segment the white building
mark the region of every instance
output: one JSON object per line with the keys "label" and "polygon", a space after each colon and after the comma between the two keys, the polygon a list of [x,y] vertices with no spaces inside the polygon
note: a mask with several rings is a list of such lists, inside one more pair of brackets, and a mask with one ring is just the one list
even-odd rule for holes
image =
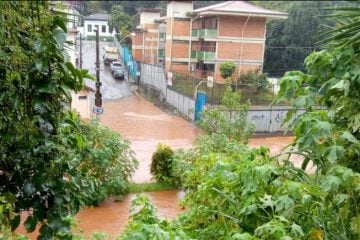
{"label": "white building", "polygon": [[96,34],[93,29],[99,29],[99,35],[101,40],[105,39],[108,40],[112,40],[113,36],[112,34],[112,30],[109,26],[108,23],[110,16],[109,14],[99,13],[97,13],[92,15],[84,17],[83,36],[85,36],[85,38],[89,40],[93,40],[94,39]]}

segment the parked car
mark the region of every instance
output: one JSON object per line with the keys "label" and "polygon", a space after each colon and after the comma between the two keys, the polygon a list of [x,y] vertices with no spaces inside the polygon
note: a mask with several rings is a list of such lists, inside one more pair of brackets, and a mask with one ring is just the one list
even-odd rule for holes
{"label": "parked car", "polygon": [[113,73],[114,78],[117,79],[124,80],[124,69],[122,68],[116,68]]}
{"label": "parked car", "polygon": [[115,62],[113,62],[110,64],[111,74],[114,74],[114,70],[117,69],[123,69],[122,66],[123,65],[119,62],[113,61]]}

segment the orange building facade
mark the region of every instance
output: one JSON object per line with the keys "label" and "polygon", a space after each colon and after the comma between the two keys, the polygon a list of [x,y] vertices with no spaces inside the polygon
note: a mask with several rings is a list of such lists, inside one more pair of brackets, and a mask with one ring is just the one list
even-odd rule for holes
{"label": "orange building facade", "polygon": [[192,1],[167,1],[167,16],[160,16],[160,11],[152,9],[148,10],[142,10],[139,14],[139,24],[136,30],[136,35],[133,39],[133,55],[136,60],[144,63],[162,65],[167,72],[183,72],[200,77],[214,76],[215,82],[224,82],[220,75],[219,67],[220,63],[231,61],[237,65],[236,74],[238,75],[251,69],[257,69],[261,71],[263,67],[266,35],[266,23],[272,20],[287,18],[287,14],[262,8],[244,1],[230,1],[194,10]]}

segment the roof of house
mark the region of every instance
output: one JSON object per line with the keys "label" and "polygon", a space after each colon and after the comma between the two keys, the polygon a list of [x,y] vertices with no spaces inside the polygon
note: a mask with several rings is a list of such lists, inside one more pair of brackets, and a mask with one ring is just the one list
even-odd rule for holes
{"label": "roof of house", "polygon": [[221,3],[193,10],[193,13],[197,13],[200,15],[240,15],[244,15],[246,16],[251,15],[270,18],[287,18],[288,14],[283,12],[275,11],[267,9],[257,6],[245,1],[229,1]]}
{"label": "roof of house", "polygon": [[108,21],[110,17],[110,14],[100,13],[96,13],[94,14],[93,14],[89,16],[84,17],[84,20],[95,20],[104,21]]}

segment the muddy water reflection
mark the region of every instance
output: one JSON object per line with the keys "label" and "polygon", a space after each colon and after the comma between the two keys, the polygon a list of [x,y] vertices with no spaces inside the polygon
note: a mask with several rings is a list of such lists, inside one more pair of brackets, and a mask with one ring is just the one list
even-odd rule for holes
{"label": "muddy water reflection", "polygon": [[[111,239],[115,239],[126,226],[130,212],[131,202],[136,196],[135,194],[131,194],[126,196],[123,202],[116,202],[112,199],[109,199],[99,207],[86,209],[82,210],[76,217],[79,221],[79,228],[83,229],[85,235],[89,235],[94,232],[104,232],[111,235]],[[183,211],[178,204],[178,202],[182,196],[182,194],[176,191],[165,191],[167,192],[145,193],[142,194],[147,195],[158,211],[158,215],[163,218],[172,219],[174,218]]]}

